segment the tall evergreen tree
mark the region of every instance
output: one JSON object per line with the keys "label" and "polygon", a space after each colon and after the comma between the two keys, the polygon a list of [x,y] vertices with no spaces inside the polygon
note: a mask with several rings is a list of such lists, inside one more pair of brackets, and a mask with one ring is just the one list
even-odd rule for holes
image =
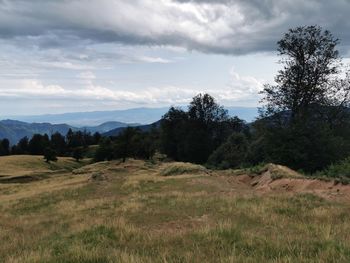
{"label": "tall evergreen tree", "polygon": [[127,127],[127,128],[123,130],[119,136],[114,144],[114,154],[115,158],[121,158],[123,162],[125,162],[127,158],[133,156],[133,154],[135,150],[135,145],[133,145],[133,138],[137,133],[138,132],[135,128],[131,127]]}
{"label": "tall evergreen tree", "polygon": [[46,148],[50,146],[50,142],[49,138],[47,134],[43,135],[39,134],[34,134],[28,145],[29,153],[33,155],[43,155]]}
{"label": "tall evergreen tree", "polygon": [[82,158],[83,160],[83,149],[82,147],[78,147],[74,149],[73,152],[72,156],[78,163]]}
{"label": "tall evergreen tree", "polygon": [[57,132],[51,135],[51,146],[57,153],[57,154],[61,156],[65,154],[66,150],[66,144],[65,137],[59,133]]}
{"label": "tall evergreen tree", "polygon": [[10,154],[10,144],[9,140],[5,138],[6,139],[0,140],[0,156],[5,156]]}
{"label": "tall evergreen tree", "polygon": [[17,145],[17,149],[19,152],[19,154],[23,154],[28,153],[29,149],[28,144],[29,146],[29,141],[28,137],[24,137],[21,139],[20,140]]}

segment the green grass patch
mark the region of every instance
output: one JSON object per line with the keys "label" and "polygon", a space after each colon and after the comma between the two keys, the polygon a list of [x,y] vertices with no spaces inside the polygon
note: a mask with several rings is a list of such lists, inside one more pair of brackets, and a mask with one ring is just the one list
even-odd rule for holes
{"label": "green grass patch", "polygon": [[165,167],[160,173],[160,175],[165,176],[173,176],[185,174],[193,174],[202,173],[206,171],[206,168],[200,165],[197,165],[189,163],[173,163],[175,164],[170,164]]}
{"label": "green grass patch", "polygon": [[345,185],[350,184],[350,157],[346,159],[337,163],[331,165],[325,169],[323,170],[310,175],[310,177],[322,180],[328,181],[333,180],[337,183],[341,183]]}
{"label": "green grass patch", "polygon": [[76,239],[83,243],[84,245],[88,247],[93,248],[97,246],[110,246],[114,243],[113,242],[117,240],[116,234],[114,229],[110,227],[107,227],[103,225],[99,225],[83,231],[77,234],[70,237],[71,238]]}

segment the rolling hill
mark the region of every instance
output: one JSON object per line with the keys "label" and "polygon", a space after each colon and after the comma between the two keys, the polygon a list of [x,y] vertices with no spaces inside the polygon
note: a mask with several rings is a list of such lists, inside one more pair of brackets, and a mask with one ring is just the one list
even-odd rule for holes
{"label": "rolling hill", "polygon": [[0,139],[6,138],[9,139],[12,144],[16,143],[17,141],[26,136],[29,138],[36,133],[42,134],[46,134],[45,133],[50,135],[56,132],[58,132],[62,134],[66,134],[70,128],[74,130],[74,128],[66,124],[61,124],[39,123],[27,123],[19,121],[13,120],[2,120],[0,123]]}
{"label": "rolling hill", "polygon": [[33,134],[46,134],[50,135],[56,132],[58,132],[64,135],[71,129],[74,131],[80,130],[85,131],[83,130],[93,133],[98,132],[103,133],[118,128],[129,126],[135,126],[138,124],[130,124],[119,122],[107,122],[97,126],[88,126],[79,128],[64,124],[37,123],[28,123],[20,121],[14,120],[2,120],[0,123],[0,139],[6,138],[10,140],[11,144],[15,144],[22,138],[26,136],[29,138],[31,138]]}
{"label": "rolling hill", "polygon": [[133,123],[148,124],[159,120],[162,116],[168,109],[168,108],[138,108],[125,110],[105,111],[83,112],[79,112],[59,114],[53,114],[30,116],[10,116],[10,118],[26,122],[46,122],[54,124],[63,123],[76,127],[97,126],[107,122],[116,121],[124,123]]}
{"label": "rolling hill", "polygon": [[9,156],[0,158],[0,166],[3,171],[0,175],[0,244],[0,262],[110,262],[133,263],[190,262],[197,263],[212,262],[350,262],[350,242],[348,233],[350,228],[350,186],[305,177],[285,167],[271,164],[255,174],[245,170],[209,170],[202,166],[189,163],[169,162],[153,162],[129,159],[125,164],[118,160],[91,164],[75,162],[72,158],[59,158],[57,163],[46,164],[41,156]]}
{"label": "rolling hill", "polygon": [[[13,116],[16,120],[11,119],[0,121],[0,139],[8,138],[12,144],[17,143],[17,141],[25,136],[30,137],[35,133],[52,135],[55,131],[65,135],[69,129],[75,130],[85,130],[92,133],[99,132],[106,136],[114,136],[119,134],[126,126],[136,126],[143,130],[147,130],[151,128],[153,124],[159,125],[158,122],[167,111],[169,107],[163,108],[138,108],[125,110],[107,111],[83,112],[47,115],[25,116]],[[237,116],[249,122],[255,119],[258,115],[257,108],[231,107],[227,107],[230,116]]]}
{"label": "rolling hill", "polygon": [[[132,123],[149,124],[157,121],[168,111],[169,107],[164,107],[162,108],[137,108],[124,110],[106,111],[81,112],[58,114],[53,114],[30,116],[6,116],[6,118],[14,119],[25,122],[46,122],[54,124],[65,123],[74,127],[97,126],[105,122],[116,121],[124,123]],[[248,122],[253,121],[258,116],[258,112],[257,108],[241,107],[226,107],[226,108],[231,116],[236,116]]]}
{"label": "rolling hill", "polygon": [[74,129],[84,130],[88,131],[92,133],[98,132],[100,133],[104,133],[114,129],[122,128],[128,126],[132,126],[132,127],[141,125],[137,123],[126,123],[115,121],[110,121],[101,124],[97,126],[85,126],[80,128],[76,128]]}
{"label": "rolling hill", "polygon": [[[159,126],[160,128],[160,120],[151,124],[145,125],[133,126],[136,128],[140,129],[140,130],[145,132],[150,130],[154,127],[158,128]],[[101,135],[105,136],[117,136],[127,127],[119,127],[114,129],[113,129],[106,132]]]}

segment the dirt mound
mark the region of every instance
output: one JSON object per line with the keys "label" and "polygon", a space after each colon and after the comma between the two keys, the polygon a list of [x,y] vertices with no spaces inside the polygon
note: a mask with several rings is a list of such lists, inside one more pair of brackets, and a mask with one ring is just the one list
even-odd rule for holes
{"label": "dirt mound", "polygon": [[[285,166],[273,164],[268,164],[262,168],[259,173],[255,175],[250,177],[251,179],[250,184],[257,189],[261,189],[262,190],[270,187],[270,184],[277,180],[282,179],[299,179],[303,178],[303,176],[295,171]],[[247,181],[247,178],[245,178],[245,181]]]}
{"label": "dirt mound", "polygon": [[252,175],[240,175],[239,180],[240,182],[251,186],[258,194],[279,193],[288,193],[292,194],[303,193],[311,193],[329,199],[341,198],[342,199],[350,200],[350,185],[343,185],[333,180],[326,181],[312,178],[308,178],[289,168],[281,165],[267,164],[258,174]]}

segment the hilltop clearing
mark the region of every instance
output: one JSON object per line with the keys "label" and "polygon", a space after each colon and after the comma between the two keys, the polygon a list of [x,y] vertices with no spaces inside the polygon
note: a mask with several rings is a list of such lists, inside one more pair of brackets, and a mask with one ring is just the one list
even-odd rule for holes
{"label": "hilltop clearing", "polygon": [[[285,167],[271,164],[256,172],[231,170],[221,171],[208,170],[201,166],[188,163],[154,163],[134,160],[105,162],[73,167],[74,162],[69,159],[60,159],[56,165],[60,167],[57,173],[47,175],[45,179],[26,183],[12,183],[0,184],[0,257],[5,262],[350,262],[350,240],[348,234],[350,227],[349,186],[309,179]],[[40,159],[26,156],[17,170],[12,161],[0,158],[1,167],[8,172],[12,170],[22,175],[32,172],[46,174],[51,168]]]}
{"label": "hilltop clearing", "polygon": [[83,163],[77,163],[73,158],[65,157],[59,157],[57,162],[53,162],[49,163],[45,162],[43,156],[21,155],[14,155],[12,156],[5,156],[0,158],[0,184],[3,183],[17,182],[18,183],[28,182],[45,178],[51,175],[64,173],[65,172],[69,172],[85,164]]}

